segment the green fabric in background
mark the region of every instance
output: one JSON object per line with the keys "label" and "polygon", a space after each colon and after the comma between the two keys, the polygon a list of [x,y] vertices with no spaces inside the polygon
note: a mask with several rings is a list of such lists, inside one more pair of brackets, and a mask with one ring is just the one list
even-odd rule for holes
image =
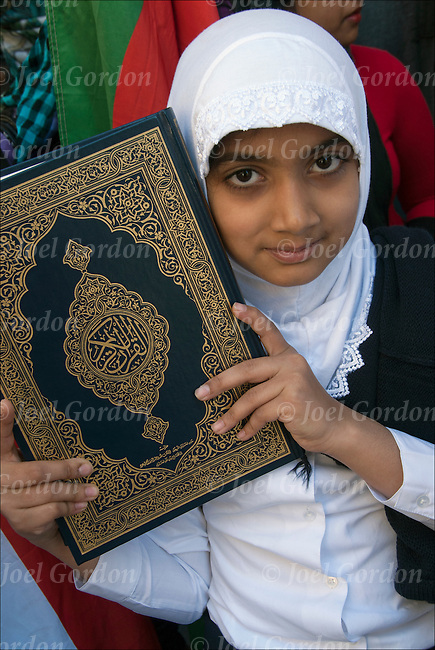
{"label": "green fabric in background", "polygon": [[108,130],[112,129],[112,114],[117,80],[127,46],[131,37],[142,7],[142,2],[138,0],[74,0],[63,2],[56,0],[47,0],[46,7],[54,85],[56,96],[60,139],[61,144],[65,146]]}

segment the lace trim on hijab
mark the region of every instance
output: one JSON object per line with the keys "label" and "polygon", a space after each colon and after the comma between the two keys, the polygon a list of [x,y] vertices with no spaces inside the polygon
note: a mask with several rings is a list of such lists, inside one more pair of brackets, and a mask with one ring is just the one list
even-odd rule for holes
{"label": "lace trim on hijab", "polygon": [[371,329],[367,324],[367,319],[373,295],[372,291],[373,283],[372,279],[370,290],[361,313],[357,327],[345,344],[341,360],[335,374],[327,388],[328,395],[337,399],[342,398],[350,393],[347,378],[348,374],[360,368],[364,365],[364,361],[359,351],[360,345],[373,333]]}
{"label": "lace trim on hijab", "polygon": [[344,133],[354,145],[356,155],[360,157],[361,151],[356,149],[355,143],[359,143],[356,115],[352,104],[346,95],[339,91],[317,84],[273,82],[262,86],[245,88],[220,97],[206,105],[199,113],[195,129],[197,152],[201,177],[205,178],[209,170],[208,161],[211,149],[227,134],[235,131],[269,127],[278,127],[297,121],[304,121],[320,125],[335,132]]}

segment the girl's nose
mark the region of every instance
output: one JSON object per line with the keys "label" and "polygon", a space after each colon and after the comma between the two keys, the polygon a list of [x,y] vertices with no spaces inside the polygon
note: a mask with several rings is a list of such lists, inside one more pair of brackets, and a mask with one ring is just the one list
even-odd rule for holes
{"label": "girl's nose", "polygon": [[279,182],[276,187],[271,214],[271,225],[274,230],[279,231],[285,231],[296,235],[303,234],[306,230],[319,223],[320,219],[313,205],[309,190],[301,179],[291,179],[287,178]]}

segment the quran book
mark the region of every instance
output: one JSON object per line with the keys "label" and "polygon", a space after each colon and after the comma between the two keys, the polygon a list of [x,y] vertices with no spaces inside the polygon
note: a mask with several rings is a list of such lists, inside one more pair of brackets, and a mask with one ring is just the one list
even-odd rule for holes
{"label": "quran book", "polygon": [[279,422],[268,423],[257,436],[246,442],[237,441],[235,429],[224,435],[215,435],[210,427],[248,387],[239,387],[205,403],[195,399],[194,389],[214,375],[246,359],[265,354],[257,335],[232,315],[231,304],[242,299],[171,109],[165,110],[67,149],[14,167],[2,180],[2,323],[1,328],[2,394],[11,400],[16,412],[17,439],[26,459],[88,458],[95,470],[88,480],[99,485],[100,496],[79,514],[59,520],[60,531],[78,563],[88,560],[265,472],[299,457],[302,452]]}

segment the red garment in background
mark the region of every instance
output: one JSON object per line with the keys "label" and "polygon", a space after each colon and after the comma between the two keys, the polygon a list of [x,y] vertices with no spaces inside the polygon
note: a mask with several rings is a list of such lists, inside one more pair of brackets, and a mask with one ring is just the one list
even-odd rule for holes
{"label": "red garment in background", "polygon": [[407,222],[420,217],[434,217],[434,124],[428,105],[416,82],[402,63],[387,51],[375,48],[351,45],[351,53],[364,85],[367,101],[378,127],[391,164],[393,188],[388,215],[390,225],[403,225],[403,220],[394,207],[394,200],[397,196],[406,215]]}
{"label": "red garment in background", "polygon": [[17,534],[10,526],[5,518],[1,515],[1,528],[30,574],[37,577],[37,584],[54,610],[71,639],[79,650],[160,650],[160,645],[152,621],[145,616],[136,613],[118,604],[93,595],[80,592],[76,589],[72,576],[72,570],[49,553],[35,546]]}
{"label": "red garment in background", "polygon": [[219,18],[217,6],[206,0],[155,0],[143,2],[142,10],[125,54],[116,90],[113,112],[113,128],[122,125],[158,111],[166,107],[174,73],[180,56],[187,45],[202,31]]}

